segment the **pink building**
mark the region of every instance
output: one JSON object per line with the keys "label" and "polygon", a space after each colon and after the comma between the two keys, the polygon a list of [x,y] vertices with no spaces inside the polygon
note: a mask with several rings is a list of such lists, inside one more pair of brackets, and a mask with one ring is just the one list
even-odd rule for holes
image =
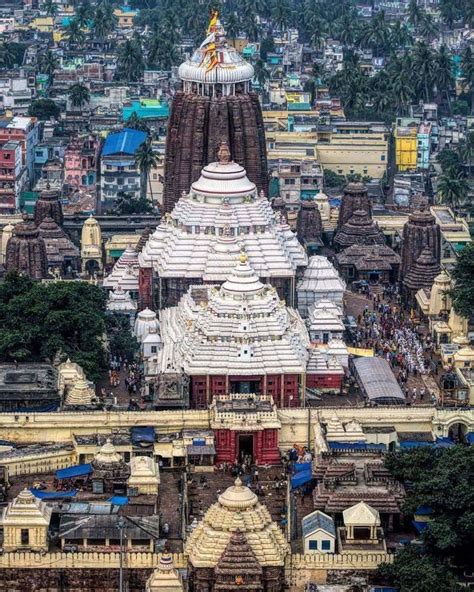
{"label": "pink building", "polygon": [[100,145],[100,140],[92,136],[81,138],[77,137],[72,140],[65,152],[64,163],[65,173],[64,182],[74,188],[93,188],[97,181],[97,170]]}

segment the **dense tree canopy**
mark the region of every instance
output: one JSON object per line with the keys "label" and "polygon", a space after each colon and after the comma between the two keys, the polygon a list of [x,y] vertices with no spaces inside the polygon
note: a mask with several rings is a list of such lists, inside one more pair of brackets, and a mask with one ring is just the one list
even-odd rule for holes
{"label": "dense tree canopy", "polygon": [[455,310],[460,314],[467,317],[473,314],[474,308],[474,243],[470,243],[463,248],[458,257],[452,276],[455,282],[455,288],[452,293],[453,302]]}
{"label": "dense tree canopy", "polygon": [[422,535],[423,546],[409,548],[398,554],[393,565],[384,565],[380,572],[400,587],[401,592],[428,592],[434,589],[450,591],[457,591],[456,577],[470,566],[474,544],[474,448],[458,445],[450,448],[420,448],[388,454],[384,463],[394,476],[406,484],[407,494],[403,510],[407,514],[413,514],[419,506],[428,506],[432,511],[431,521]]}
{"label": "dense tree canopy", "polygon": [[35,282],[14,272],[9,272],[0,286],[0,360],[21,362],[53,360],[58,353],[81,365],[90,379],[96,379],[100,370],[105,365],[105,353],[103,339],[105,332],[105,296],[103,291],[98,287],[82,281],[50,283],[46,284]]}
{"label": "dense tree canopy", "polygon": [[29,111],[29,115],[33,117],[37,117],[38,119],[43,120],[51,118],[51,117],[58,118],[60,111],[59,107],[53,100],[49,99],[37,99],[30,104]]}

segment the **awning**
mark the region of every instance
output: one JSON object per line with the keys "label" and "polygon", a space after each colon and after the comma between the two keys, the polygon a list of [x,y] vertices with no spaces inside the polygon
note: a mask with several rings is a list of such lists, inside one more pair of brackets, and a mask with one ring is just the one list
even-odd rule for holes
{"label": "awning", "polygon": [[149,445],[155,443],[155,429],[152,427],[133,427],[131,430],[131,440],[134,445]]}
{"label": "awning", "polygon": [[373,443],[367,443],[362,441],[360,442],[328,442],[328,445],[331,450],[349,450],[386,451],[386,445],[382,443],[377,444]]}
{"label": "awning", "polygon": [[190,455],[194,456],[207,455],[216,455],[215,445],[199,445],[193,444],[187,446],[187,452],[188,456]]}
{"label": "awning", "polygon": [[56,473],[56,479],[67,479],[77,477],[86,476],[92,473],[92,467],[90,463],[86,464],[77,465],[58,470]]}
{"label": "awning", "polygon": [[295,463],[294,468],[294,472],[297,473],[307,471],[311,471],[312,469],[312,465],[311,461],[306,463]]}
{"label": "awning", "polygon": [[49,500],[60,499],[71,498],[77,495],[77,491],[76,489],[68,491],[59,491],[57,492],[45,491],[34,488],[30,488],[31,493],[37,498],[43,500]]}
{"label": "awning", "polygon": [[400,442],[400,448],[405,449],[420,447],[432,446],[434,442],[420,441],[402,441],[404,442]]}
{"label": "awning", "polygon": [[291,477],[291,485],[292,489],[300,487],[312,481],[312,470],[306,470],[297,473]]}
{"label": "awning", "polygon": [[120,506],[128,504],[129,500],[128,497],[120,496],[114,496],[109,499],[106,501],[114,505],[120,505]]}

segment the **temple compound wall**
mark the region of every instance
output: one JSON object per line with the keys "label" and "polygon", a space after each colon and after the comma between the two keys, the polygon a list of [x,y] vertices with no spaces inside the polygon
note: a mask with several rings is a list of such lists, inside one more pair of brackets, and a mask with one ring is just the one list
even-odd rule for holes
{"label": "temple compound wall", "polygon": [[[108,434],[117,429],[141,426],[154,426],[158,432],[165,434],[187,429],[200,429],[209,427],[211,418],[209,410],[189,410],[185,411],[154,411],[137,413],[131,412],[75,412],[0,414],[0,439],[10,440],[16,443],[61,442],[70,443],[74,434],[85,435],[92,433]],[[296,443],[306,445],[309,439],[313,441],[315,434],[315,427],[327,422],[336,414],[342,422],[357,421],[363,426],[381,427],[394,426],[397,431],[411,432],[432,430],[439,437],[448,435],[450,427],[456,423],[464,424],[468,431],[474,431],[474,409],[437,409],[431,406],[418,406],[414,408],[396,407],[359,408],[347,407],[312,409],[278,409],[277,413],[281,426],[279,433],[279,447],[284,450]]]}

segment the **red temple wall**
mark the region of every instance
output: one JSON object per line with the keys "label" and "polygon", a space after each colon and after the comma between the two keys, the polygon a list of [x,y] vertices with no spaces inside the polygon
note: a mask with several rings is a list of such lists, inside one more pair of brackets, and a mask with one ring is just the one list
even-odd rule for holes
{"label": "red temple wall", "polygon": [[342,386],[343,374],[338,375],[334,374],[323,375],[315,374],[308,374],[306,378],[306,386],[309,388],[315,388],[336,390],[340,390],[341,386]]}
{"label": "red temple wall", "polygon": [[191,408],[198,409],[203,409],[207,408],[207,397],[206,393],[207,385],[207,376],[191,376],[191,389],[190,387],[191,394]]}
{"label": "red temple wall", "polygon": [[139,268],[139,304],[141,311],[145,308],[153,308],[152,283],[152,268]]}
{"label": "red temple wall", "polygon": [[239,456],[239,435],[253,434],[253,452],[254,460],[260,464],[279,464],[280,460],[280,455],[278,446],[279,440],[278,429],[274,428],[254,432],[234,431],[227,429],[214,430],[216,454],[216,463],[224,462],[233,463]]}

